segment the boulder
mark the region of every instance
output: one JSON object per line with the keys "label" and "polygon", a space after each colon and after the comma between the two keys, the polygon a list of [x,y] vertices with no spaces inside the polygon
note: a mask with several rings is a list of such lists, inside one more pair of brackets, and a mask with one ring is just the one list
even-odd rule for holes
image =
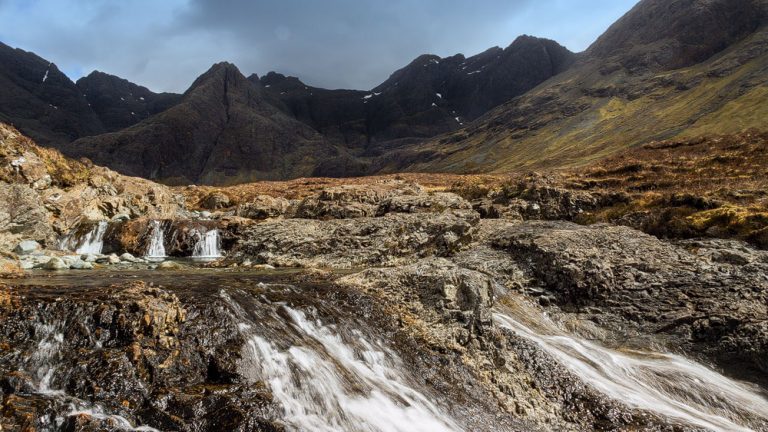
{"label": "boulder", "polygon": [[48,262],[44,264],[43,268],[47,270],[57,271],[62,270],[66,270],[70,268],[61,258],[56,257],[52,257]]}
{"label": "boulder", "polygon": [[18,255],[28,255],[33,253],[41,249],[40,245],[37,241],[31,240],[26,240],[21,242],[14,248],[14,252]]}
{"label": "boulder", "polygon": [[70,269],[77,270],[90,270],[94,268],[93,264],[91,262],[81,261],[83,260],[78,260],[70,264]]}
{"label": "boulder", "polygon": [[209,210],[216,210],[229,207],[231,203],[229,196],[221,192],[216,191],[210,193],[201,200],[199,204],[200,207]]}
{"label": "boulder", "polygon": [[126,252],[119,256],[119,259],[122,261],[132,263],[136,263],[141,261],[142,260],[138,259],[131,254]]}

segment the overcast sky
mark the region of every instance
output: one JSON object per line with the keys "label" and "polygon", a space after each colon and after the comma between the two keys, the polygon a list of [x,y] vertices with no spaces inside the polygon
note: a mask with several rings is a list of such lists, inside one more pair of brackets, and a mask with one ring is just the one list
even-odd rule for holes
{"label": "overcast sky", "polygon": [[257,73],[261,75],[272,70],[299,77],[308,84],[329,88],[370,89],[386,79],[393,72],[424,52],[444,56],[460,53],[473,55],[493,46],[507,47],[518,35],[527,34],[554,39],[574,51],[583,51],[613,22],[630,9],[638,0],[250,0],[0,0],[0,42],[34,52],[55,63],[74,80],[94,69],[117,75],[156,91],[181,92],[214,63],[227,60],[235,63],[244,74]]}

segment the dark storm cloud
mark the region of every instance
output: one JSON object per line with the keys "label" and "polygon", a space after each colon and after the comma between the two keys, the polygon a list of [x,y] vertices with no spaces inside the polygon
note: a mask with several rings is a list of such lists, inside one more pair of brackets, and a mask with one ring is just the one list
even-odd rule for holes
{"label": "dark storm cloud", "polygon": [[369,88],[385,79],[387,75],[422,53],[452,54],[463,48],[479,51],[489,47],[490,42],[498,38],[506,22],[529,4],[529,0],[490,0],[477,7],[477,2],[453,0],[396,0],[369,2],[350,0],[329,0],[325,1],[291,0],[276,2],[238,0],[234,1],[194,0],[187,11],[178,17],[180,25],[193,29],[226,33],[239,49],[248,53],[239,66],[250,71],[276,70],[300,76],[307,81],[320,86]]}
{"label": "dark storm cloud", "polygon": [[244,74],[263,73],[272,70],[299,77],[309,84],[326,87],[370,89],[420,54],[431,53],[443,56],[461,53],[473,55],[495,45],[506,46],[522,33],[555,39],[573,50],[583,50],[612,22],[631,7],[635,0],[466,0],[274,0],[270,1],[222,0],[0,0],[0,41],[34,52],[54,62],[73,79],[96,69],[123,77],[157,91],[184,91],[195,78],[216,62],[226,60],[237,64]]}

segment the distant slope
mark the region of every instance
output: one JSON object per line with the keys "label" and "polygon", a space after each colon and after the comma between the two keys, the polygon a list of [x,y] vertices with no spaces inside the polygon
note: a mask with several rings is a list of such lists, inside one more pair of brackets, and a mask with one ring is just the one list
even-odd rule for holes
{"label": "distant slope", "polygon": [[121,78],[98,71],[94,71],[87,76],[79,79],[76,84],[104,126],[107,131],[116,131],[132,125],[153,115],[162,112],[174,105],[181,99],[181,95],[170,93],[155,93],[144,87],[135,84]]}
{"label": "distant slope", "polygon": [[311,128],[285,115],[266,100],[261,89],[247,80],[233,64],[220,63],[198,78],[183,96],[180,102],[167,110],[119,132],[84,138],[62,147],[65,153],[74,156],[85,156],[97,163],[106,165],[122,173],[163,181],[170,184],[209,183],[235,183],[260,179],[274,179],[312,175],[319,161],[338,156],[338,152]]}
{"label": "distant slope", "polygon": [[733,133],[752,127],[767,129],[768,111],[768,0],[644,0],[608,30],[573,67],[522,96],[496,108],[462,130],[390,155],[375,168],[380,172],[408,171],[481,172],[579,165],[649,141],[704,134]]}
{"label": "distant slope", "polygon": [[0,42],[0,120],[14,125],[42,145],[55,145],[65,143],[82,136],[99,134],[106,130],[99,119],[89,106],[88,102],[76,85],[53,64],[32,53],[10,47]]}

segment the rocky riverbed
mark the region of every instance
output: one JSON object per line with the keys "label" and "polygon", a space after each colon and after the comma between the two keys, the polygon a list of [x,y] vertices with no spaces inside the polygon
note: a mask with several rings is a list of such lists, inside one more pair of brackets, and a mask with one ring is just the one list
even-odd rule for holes
{"label": "rocky riverbed", "polygon": [[169,188],[49,154],[5,129],[0,193],[13,198],[0,202],[0,426],[3,431],[227,430],[466,431],[592,430],[629,431],[768,430],[768,253],[752,243],[712,236],[705,238],[666,238],[641,232],[639,225],[585,224],[584,214],[627,202],[627,195],[566,190],[536,180],[531,187],[487,192],[435,187],[392,177],[335,183],[309,179],[292,190],[251,193],[251,189]]}

